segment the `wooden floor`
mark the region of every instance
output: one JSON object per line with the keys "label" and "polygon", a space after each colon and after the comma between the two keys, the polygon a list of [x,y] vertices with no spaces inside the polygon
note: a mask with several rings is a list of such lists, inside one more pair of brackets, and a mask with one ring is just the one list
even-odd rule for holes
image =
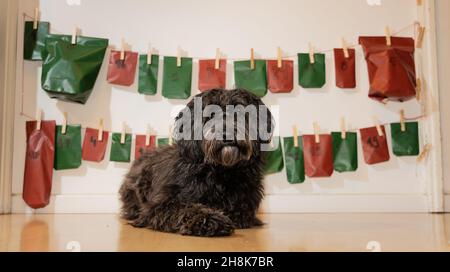
{"label": "wooden floor", "polygon": [[165,251],[368,251],[367,246],[384,251],[450,251],[450,215],[412,214],[268,214],[260,216],[267,224],[262,228],[237,231],[233,236],[225,238],[207,238],[187,237],[173,234],[161,233],[145,229],[136,229],[126,224],[113,214],[64,214],[59,215],[8,215],[0,216],[0,251]]}

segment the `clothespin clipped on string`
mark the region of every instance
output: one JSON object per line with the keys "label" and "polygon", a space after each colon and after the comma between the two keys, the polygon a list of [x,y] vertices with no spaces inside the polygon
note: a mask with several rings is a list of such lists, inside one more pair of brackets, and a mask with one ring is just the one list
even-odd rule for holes
{"label": "clothespin clipped on string", "polygon": [[340,125],[341,129],[341,137],[344,141],[346,139],[347,133],[346,124],[345,117],[341,117]]}
{"label": "clothespin clipped on string", "polygon": [[405,114],[403,109],[401,110],[400,111],[400,120],[401,128],[401,132],[406,132]]}
{"label": "clothespin clipped on string", "polygon": [[423,41],[425,33],[426,28],[425,27],[420,25],[420,23],[418,23],[417,28],[417,33],[416,48],[421,49],[423,45]]}
{"label": "clothespin clipped on string", "polygon": [[40,12],[38,6],[37,8],[36,6],[34,15],[33,28],[34,30],[38,29],[38,24],[40,17]]}
{"label": "clothespin clipped on string", "polygon": [[153,51],[151,46],[149,45],[147,56],[147,65],[151,65],[152,63],[152,55]]}
{"label": "clothespin clipped on string", "polygon": [[126,138],[126,124],[127,123],[123,122],[122,127],[121,137],[120,140],[120,144],[123,144],[121,145],[125,144]]}
{"label": "clothespin clipped on string", "polygon": [[432,145],[428,143],[428,144],[425,145],[422,151],[417,158],[416,161],[419,163],[423,161],[424,161],[424,159],[428,157],[428,155],[432,148]]}
{"label": "clothespin clipped on string", "polygon": [[145,146],[149,146],[150,144],[151,133],[151,129],[149,125],[147,125],[146,134],[145,142]]}
{"label": "clothespin clipped on string", "polygon": [[298,136],[298,129],[296,125],[294,125],[292,129],[293,129],[294,146],[295,148],[299,147]]}
{"label": "clothespin clipped on string", "polygon": [[181,51],[181,50],[178,46],[177,51],[177,67],[181,67],[182,66]]}
{"label": "clothespin clipped on string", "polygon": [[103,118],[101,118],[99,122],[98,133],[98,141],[102,142],[103,140],[103,130],[104,129],[103,125],[104,127],[103,122]]}
{"label": "clothespin clipped on string", "polygon": [[421,100],[422,96],[422,83],[420,78],[417,78],[416,81],[416,98],[419,102]]}
{"label": "clothespin clipped on string", "polygon": [[255,49],[251,48],[250,53],[250,66],[251,70],[254,70],[255,68],[254,51],[254,50]]}
{"label": "clothespin clipped on string", "polygon": [[392,44],[391,34],[391,30],[390,30],[389,26],[386,26],[385,28],[386,44],[387,46],[391,46]]}
{"label": "clothespin clipped on string", "polygon": [[120,56],[120,60],[123,60],[121,61],[125,60],[125,56],[126,44],[124,38],[121,38],[121,47]]}
{"label": "clothespin clipped on string", "polygon": [[422,0],[416,0],[416,3],[418,6],[422,6],[423,2]]}
{"label": "clothespin clipped on string", "polygon": [[278,68],[282,68],[282,51],[280,47],[277,47],[277,66]]}
{"label": "clothespin clipped on string", "polygon": [[315,143],[318,144],[320,143],[320,128],[317,122],[315,122],[313,123],[314,133],[315,139]]}
{"label": "clothespin clipped on string", "polygon": [[344,37],[343,39],[342,37],[341,41],[344,54],[345,58],[349,58],[350,56],[347,43]]}
{"label": "clothespin clipped on string", "polygon": [[379,121],[377,117],[375,116],[373,116],[373,120],[377,130],[379,138],[380,137],[384,137],[384,133],[382,129]]}
{"label": "clothespin clipped on string", "polygon": [[215,64],[215,68],[216,70],[220,69],[220,59],[221,55],[220,50],[219,48],[216,48]]}
{"label": "clothespin clipped on string", "polygon": [[173,144],[173,140],[172,136],[173,130],[172,126],[170,126],[169,129],[168,144],[171,145]]}
{"label": "clothespin clipped on string", "polygon": [[314,54],[315,54],[314,46],[310,41],[309,46],[309,53],[310,63],[313,64],[315,63],[315,58]]}
{"label": "clothespin clipped on string", "polygon": [[67,112],[64,112],[63,115],[63,122],[61,130],[61,134],[64,134],[62,135],[66,134],[67,128],[67,122],[68,116]]}
{"label": "clothespin clipped on string", "polygon": [[38,108],[36,112],[36,130],[41,130],[42,114],[42,109]]}
{"label": "clothespin clipped on string", "polygon": [[71,44],[74,45],[77,43],[78,27],[75,25],[73,29],[72,35],[71,38]]}

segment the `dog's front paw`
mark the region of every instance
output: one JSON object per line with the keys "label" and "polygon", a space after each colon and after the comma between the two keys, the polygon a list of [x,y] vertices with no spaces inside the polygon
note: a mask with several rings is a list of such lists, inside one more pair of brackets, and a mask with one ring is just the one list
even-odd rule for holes
{"label": "dog's front paw", "polygon": [[193,216],[186,222],[182,225],[180,229],[180,233],[184,235],[201,236],[209,237],[218,236],[228,236],[233,233],[235,228],[233,223],[230,218],[222,213],[217,211],[210,210],[208,211],[201,211]]}

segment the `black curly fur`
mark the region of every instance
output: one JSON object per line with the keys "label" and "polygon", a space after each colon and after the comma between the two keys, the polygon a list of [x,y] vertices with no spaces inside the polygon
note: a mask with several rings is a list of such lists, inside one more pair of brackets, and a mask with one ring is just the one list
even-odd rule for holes
{"label": "black curly fur", "polygon": [[[235,228],[240,229],[263,225],[261,221],[255,216],[263,196],[263,163],[259,146],[263,141],[251,141],[235,142],[240,154],[237,162],[231,166],[224,163],[220,153],[212,151],[222,147],[224,143],[219,141],[212,143],[206,140],[198,141],[179,140],[171,146],[163,146],[145,154],[134,162],[120,189],[120,196],[122,203],[122,217],[135,227],[149,228],[160,231],[178,233],[185,235],[204,236],[226,236],[232,234]],[[241,90],[214,90],[201,94],[204,106],[214,104],[221,106],[225,110],[225,105],[264,105],[259,98],[248,92]],[[186,107],[193,109],[193,100]],[[274,125],[269,111],[270,125]]]}

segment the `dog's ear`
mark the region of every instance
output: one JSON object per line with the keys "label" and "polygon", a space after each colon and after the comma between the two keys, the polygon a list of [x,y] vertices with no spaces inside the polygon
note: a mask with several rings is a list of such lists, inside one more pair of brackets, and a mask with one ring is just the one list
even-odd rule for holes
{"label": "dog's ear", "polygon": [[179,150],[180,157],[190,163],[200,163],[204,161],[204,155],[203,151],[201,147],[201,141],[191,140],[181,140],[176,142],[177,145]]}

